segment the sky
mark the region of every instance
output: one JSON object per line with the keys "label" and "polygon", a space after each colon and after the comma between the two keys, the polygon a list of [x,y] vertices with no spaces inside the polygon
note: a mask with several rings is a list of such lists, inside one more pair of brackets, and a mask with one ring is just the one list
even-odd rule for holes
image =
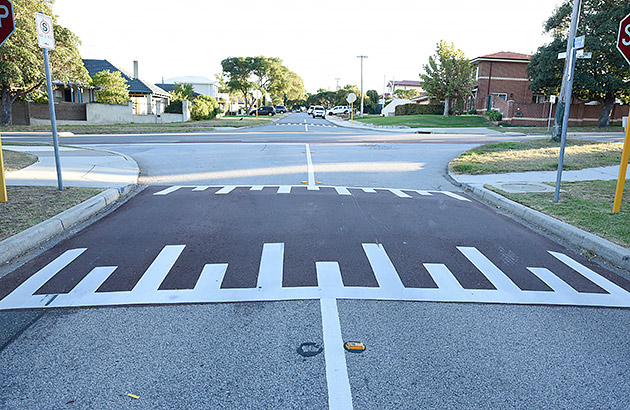
{"label": "sky", "polygon": [[499,51],[507,51],[530,54],[551,39],[543,31],[543,24],[562,0],[438,0],[394,0],[384,1],[362,0],[313,1],[285,0],[258,1],[250,0],[204,1],[182,0],[109,0],[105,2],[86,0],[56,0],[52,9],[59,23],[73,31],[83,41],[80,50],[83,58],[106,59],[121,69],[132,72],[134,60],[139,60],[139,78],[156,83],[172,77],[187,76],[204,76],[213,80],[221,70],[221,61],[228,57],[261,55],[281,58],[286,66],[303,78],[307,91],[315,92],[320,88],[335,90],[337,85],[360,84],[361,70],[359,55],[366,55],[363,68],[364,90],[375,89],[382,93],[384,80],[416,80],[441,39],[454,44],[470,59]]}

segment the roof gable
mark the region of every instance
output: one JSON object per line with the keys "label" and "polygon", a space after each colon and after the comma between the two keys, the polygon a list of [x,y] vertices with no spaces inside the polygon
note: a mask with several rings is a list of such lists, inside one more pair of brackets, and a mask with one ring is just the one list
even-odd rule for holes
{"label": "roof gable", "polygon": [[84,65],[91,77],[97,73],[108,69],[110,72],[114,72],[118,71],[128,84],[130,94],[153,94],[164,97],[170,97],[170,95],[164,90],[157,86],[139,79],[132,78],[131,75],[115,66],[107,60],[87,59],[83,59]]}
{"label": "roof gable", "polygon": [[501,52],[493,53],[478,57],[472,60],[471,59],[471,63],[481,61],[494,61],[498,60],[518,62],[527,63],[531,59],[531,55],[524,54],[511,52]]}

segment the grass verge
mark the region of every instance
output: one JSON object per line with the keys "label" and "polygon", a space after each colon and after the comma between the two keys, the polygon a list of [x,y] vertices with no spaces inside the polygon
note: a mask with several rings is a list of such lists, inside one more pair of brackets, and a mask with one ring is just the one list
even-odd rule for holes
{"label": "grass verge", "polygon": [[[149,124],[128,124],[106,125],[58,125],[58,132],[71,132],[77,134],[114,134],[137,133],[167,133],[188,132],[211,131],[218,127],[245,127],[266,124],[273,121],[268,117],[260,117],[256,122],[256,117],[223,117],[210,120],[194,121],[183,123]],[[2,128],[3,132],[50,132],[50,126],[8,126]]]}
{"label": "grass verge", "polygon": [[590,232],[625,247],[630,247],[630,184],[626,183],[622,205],[621,212],[617,214],[612,213],[614,199],[616,187],[616,180],[610,181],[592,181],[566,182],[561,185],[563,191],[557,204],[553,202],[554,193],[508,193],[491,186],[485,187],[514,201],[554,217],[586,231]]}
{"label": "grass verge", "polygon": [[[502,132],[519,133],[537,135],[543,134],[551,135],[551,128],[548,130],[546,126],[542,127],[532,126],[523,126],[502,124],[497,126],[492,125],[492,129]],[[567,131],[569,134],[574,133],[598,133],[625,132],[621,125],[614,125],[604,128],[600,128],[593,124],[592,126],[568,127]]]}
{"label": "grass verge", "polygon": [[10,172],[19,170],[27,167],[33,164],[38,160],[37,156],[31,154],[8,150],[2,150],[5,172]]}
{"label": "grass verge", "polygon": [[5,239],[54,216],[82,202],[103,191],[103,189],[93,188],[66,188],[61,192],[55,187],[46,187],[8,186],[7,191],[8,201],[0,204],[0,240]]}
{"label": "grass verge", "polygon": [[[457,174],[485,174],[532,171],[549,171],[557,169],[560,149],[560,143],[547,138],[516,142],[505,142],[483,145],[463,153],[449,163],[449,170]],[[570,170],[616,165],[621,162],[622,143],[602,142],[574,139],[567,139],[563,169]]]}
{"label": "grass verge", "polygon": [[374,116],[370,116],[362,118],[355,118],[356,121],[377,125],[396,126],[406,126],[411,128],[424,127],[492,127],[493,123],[481,116],[470,115],[454,116],[445,117],[441,115],[406,115],[402,116],[394,116],[388,117]]}

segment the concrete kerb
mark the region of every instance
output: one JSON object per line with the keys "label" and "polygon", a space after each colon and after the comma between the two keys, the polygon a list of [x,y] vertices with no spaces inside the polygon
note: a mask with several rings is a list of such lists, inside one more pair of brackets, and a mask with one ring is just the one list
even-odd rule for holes
{"label": "concrete kerb", "polygon": [[459,182],[448,172],[447,174],[454,183],[470,192],[482,200],[506,211],[544,230],[579,248],[591,251],[606,261],[630,272],[630,250],[602,238],[535,210],[510,200],[481,186]]}
{"label": "concrete kerb", "polygon": [[117,188],[110,188],[83,202],[49,219],[23,231],[0,242],[0,265],[1,265],[15,258],[44,243],[54,237],[64,232],[69,230],[80,223],[88,219],[128,194],[136,187],[136,184],[130,184],[123,187]]}

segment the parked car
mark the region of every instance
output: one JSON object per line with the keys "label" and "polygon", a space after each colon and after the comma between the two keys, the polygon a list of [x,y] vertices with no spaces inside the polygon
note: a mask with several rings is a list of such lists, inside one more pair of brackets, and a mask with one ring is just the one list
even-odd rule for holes
{"label": "parked car", "polygon": [[287,113],[287,110],[285,106],[282,105],[278,105],[274,107],[277,113],[279,114],[283,113]]}
{"label": "parked car", "polygon": [[312,112],[312,116],[313,118],[320,117],[323,119],[324,119],[326,114],[326,110],[321,106],[314,106]]}
{"label": "parked car", "polygon": [[307,110],[307,114],[310,115],[312,115],[313,110],[315,106],[310,106]]}
{"label": "parked car", "polygon": [[[262,106],[258,108],[258,114],[259,116],[264,115],[272,116],[276,114],[276,111],[274,107],[270,106]],[[256,109],[249,111],[249,115],[255,115],[256,113]]]}
{"label": "parked car", "polygon": [[328,110],[328,115],[332,115],[347,114],[349,113],[349,107],[347,106],[336,106]]}

